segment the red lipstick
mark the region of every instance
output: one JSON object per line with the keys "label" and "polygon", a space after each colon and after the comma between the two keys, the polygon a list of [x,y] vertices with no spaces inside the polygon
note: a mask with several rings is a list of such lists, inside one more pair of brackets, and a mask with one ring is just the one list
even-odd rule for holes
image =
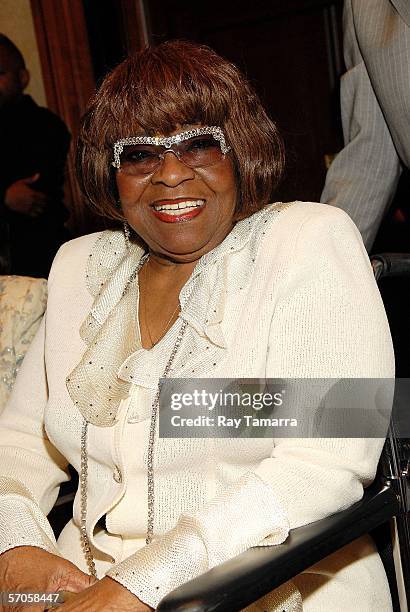
{"label": "red lipstick", "polygon": [[[199,215],[204,210],[205,202],[199,198],[176,198],[178,199],[156,201],[153,205],[151,205],[153,214],[160,220],[167,223],[176,223],[188,221]],[[195,208],[188,207],[179,209],[174,207],[181,202],[192,203]],[[154,208],[162,206],[174,206],[172,213],[170,209],[157,210]],[[201,205],[197,205],[200,201]]]}

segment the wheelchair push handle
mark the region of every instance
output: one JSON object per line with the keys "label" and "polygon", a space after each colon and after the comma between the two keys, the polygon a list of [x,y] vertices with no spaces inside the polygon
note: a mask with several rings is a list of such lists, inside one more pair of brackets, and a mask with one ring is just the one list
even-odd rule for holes
{"label": "wheelchair push handle", "polygon": [[371,255],[371,261],[376,280],[379,280],[384,277],[388,276],[392,277],[399,276],[410,276],[410,253],[382,253],[382,254]]}

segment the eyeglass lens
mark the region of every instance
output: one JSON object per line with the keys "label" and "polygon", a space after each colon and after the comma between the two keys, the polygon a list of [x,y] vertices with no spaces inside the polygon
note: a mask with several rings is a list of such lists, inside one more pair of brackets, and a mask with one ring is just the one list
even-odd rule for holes
{"label": "eyeglass lens", "polygon": [[122,153],[120,157],[121,167],[121,171],[133,175],[141,175],[155,172],[160,165],[164,157],[165,151],[173,151],[180,161],[192,168],[205,167],[215,164],[223,158],[223,154],[218,141],[213,138],[212,135],[203,135],[194,137],[173,145],[168,149],[164,146],[140,144],[138,145],[125,145]]}

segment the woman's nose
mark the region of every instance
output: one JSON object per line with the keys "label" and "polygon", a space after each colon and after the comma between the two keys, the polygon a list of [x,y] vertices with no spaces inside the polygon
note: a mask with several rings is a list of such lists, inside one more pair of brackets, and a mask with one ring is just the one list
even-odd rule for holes
{"label": "woman's nose", "polygon": [[193,179],[195,175],[194,170],[182,162],[174,151],[170,150],[164,153],[159,167],[152,176],[152,182],[155,183],[161,182],[170,186],[175,186],[186,180]]}

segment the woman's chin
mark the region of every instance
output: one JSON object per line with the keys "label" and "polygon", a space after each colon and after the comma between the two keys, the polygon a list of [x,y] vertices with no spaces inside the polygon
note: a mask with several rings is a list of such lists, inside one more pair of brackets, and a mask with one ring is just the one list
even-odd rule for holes
{"label": "woman's chin", "polygon": [[150,251],[160,257],[164,257],[170,260],[180,263],[187,263],[197,261],[206,253],[212,250],[213,246],[205,244],[199,244],[194,241],[189,241],[183,242],[179,241],[175,243],[162,244],[156,247],[150,248]]}

